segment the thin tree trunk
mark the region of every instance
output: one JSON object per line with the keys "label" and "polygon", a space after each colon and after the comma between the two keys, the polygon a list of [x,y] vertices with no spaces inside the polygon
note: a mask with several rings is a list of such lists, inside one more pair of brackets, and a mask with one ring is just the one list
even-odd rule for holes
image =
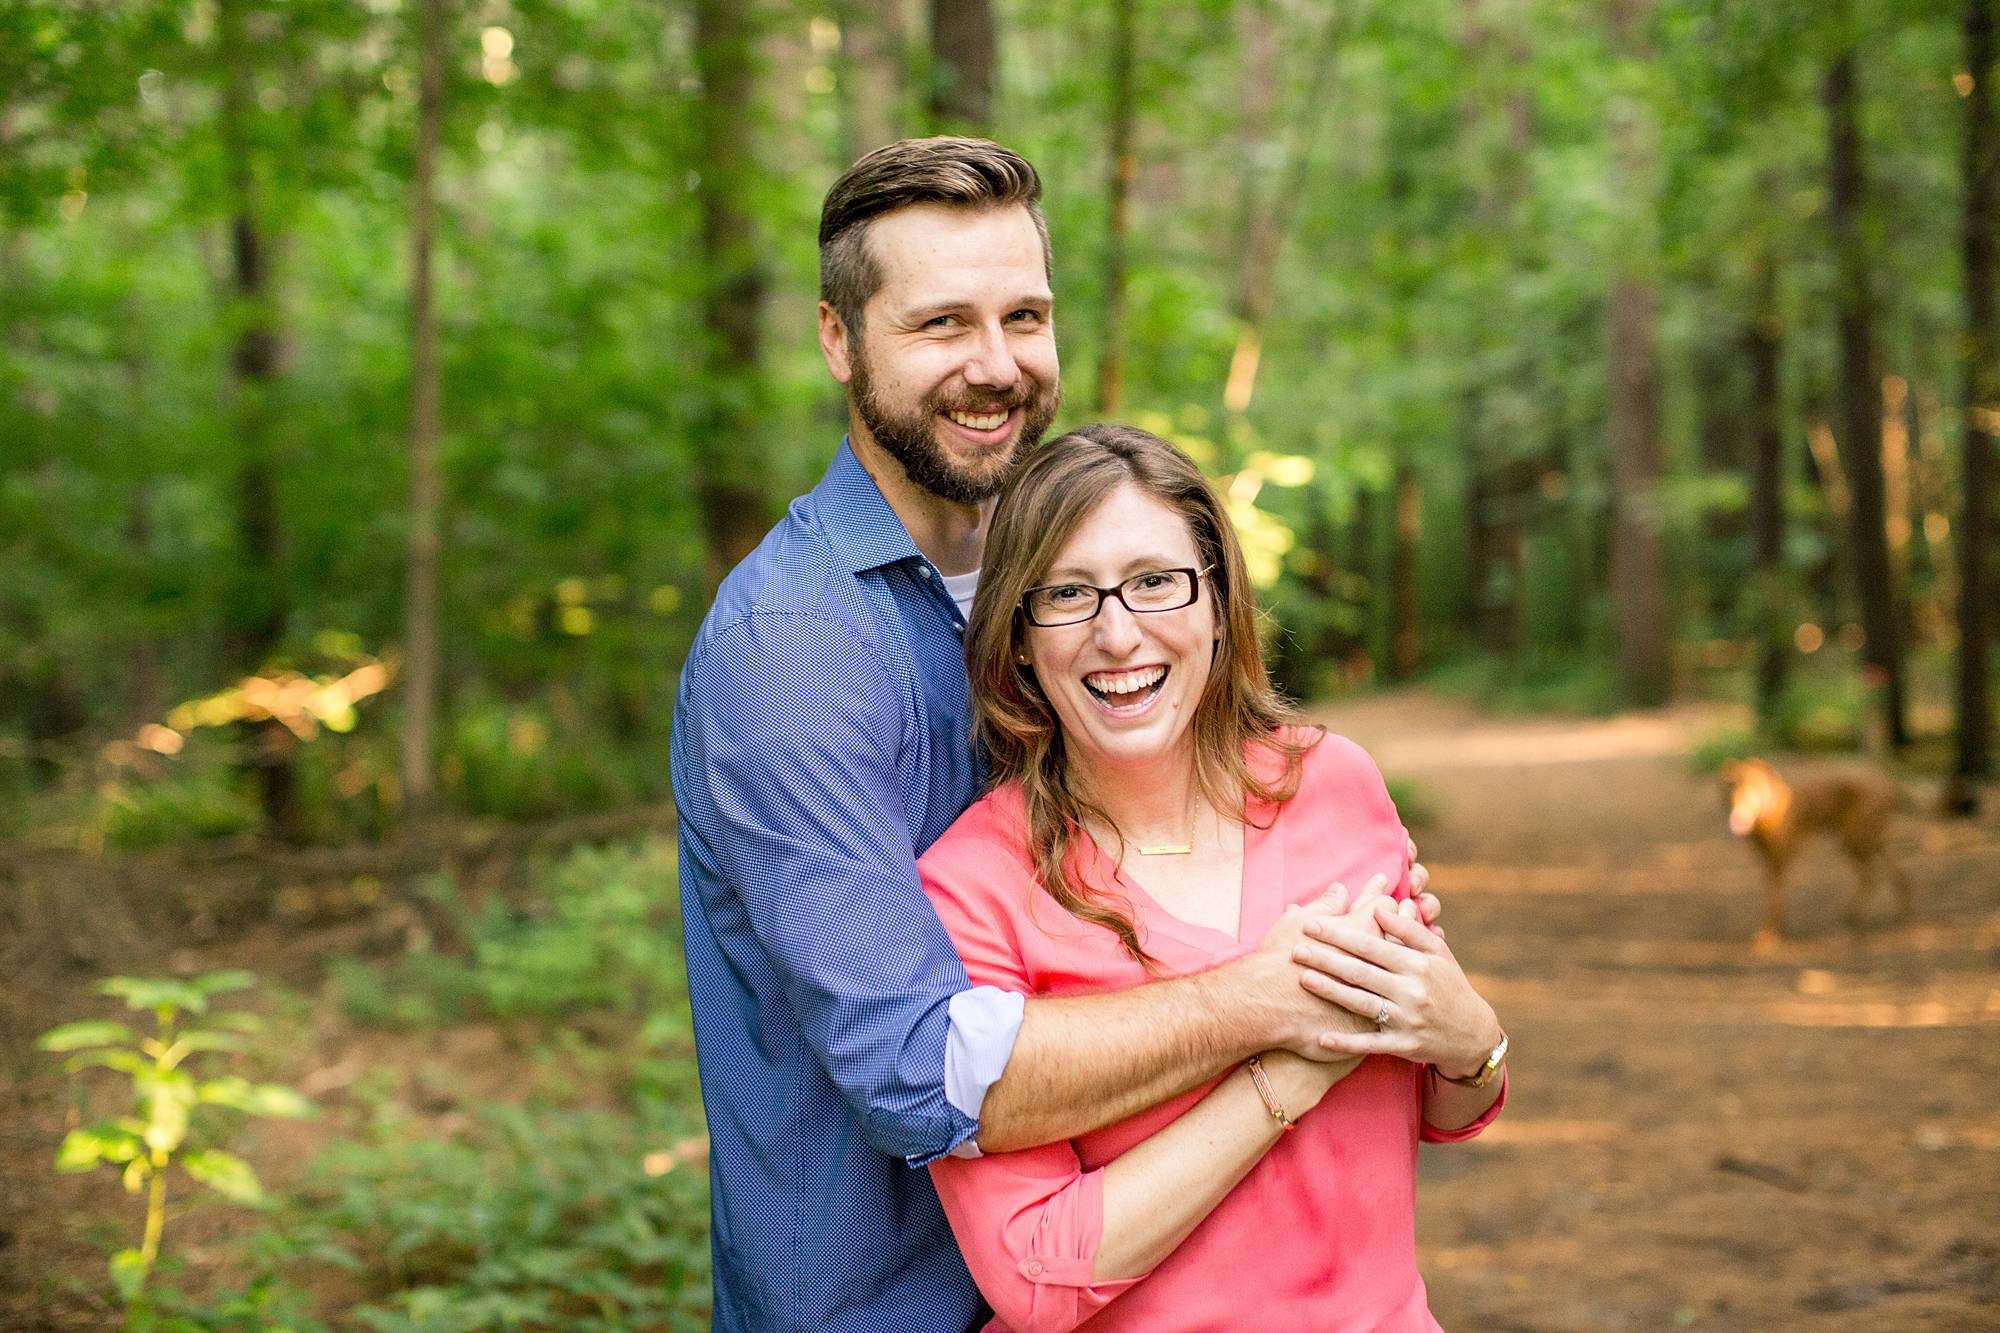
{"label": "thin tree trunk", "polygon": [[1751,383],[1748,430],[1751,453],[1750,521],[1753,555],[1755,670],[1755,709],[1760,730],[1774,735],[1778,732],[1789,657],[1789,635],[1784,612],[1790,601],[1784,560],[1785,492],[1781,371],[1783,330],[1777,305],[1775,262],[1768,242],[1756,261],[1756,308],[1743,336]]}
{"label": "thin tree trunk", "polygon": [[990,132],[997,63],[997,31],[989,0],[930,0],[931,44],[930,117],[935,131],[985,134]]}
{"label": "thin tree trunk", "polygon": [[756,65],[752,0],[696,0],[695,57],[702,90],[697,103],[701,257],[706,284],[700,300],[705,343],[704,400],[693,440],[699,473],[695,489],[704,529],[709,587],[716,587],[724,574],[753,549],[768,526],[761,441],[763,377],[762,315],[770,284],[757,244],[755,215],[750,200],[759,173],[754,148]]}
{"label": "thin tree trunk", "polygon": [[[1646,255],[1629,256],[1613,282],[1609,303],[1609,423],[1611,466],[1611,529],[1610,586],[1617,636],[1615,660],[1621,697],[1629,704],[1654,707],[1667,701],[1671,688],[1671,604],[1667,593],[1661,521],[1660,376],[1655,338],[1655,295]],[[1633,97],[1614,108],[1612,134],[1621,194],[1641,200],[1640,234],[1650,237],[1654,146],[1646,112]],[[1648,60],[1643,30],[1647,15],[1647,0],[1617,0],[1613,7],[1613,29],[1625,60]]]}
{"label": "thin tree trunk", "polygon": [[441,390],[434,294],[433,250],[436,203],[435,177],[443,116],[445,0],[423,0],[420,11],[420,74],[411,225],[411,346],[412,360],[403,724],[401,735],[401,785],[405,810],[418,817],[428,812],[434,800],[433,752],[439,676],[439,591],[441,480],[439,458]]}
{"label": "thin tree trunk", "polygon": [[[224,0],[216,12],[219,52],[224,65],[220,128],[227,160],[225,179],[231,205],[230,238],[232,320],[236,332],[231,354],[236,436],[241,455],[234,510],[239,557],[227,645],[230,662],[249,673],[264,667],[281,642],[287,617],[286,591],[279,563],[281,551],[272,401],[283,360],[270,267],[271,241],[262,221],[251,134],[250,48],[242,0]],[[268,826],[282,837],[296,840],[304,830],[296,773],[295,738],[278,723],[268,722],[256,726],[255,749],[261,806]]]}
{"label": "thin tree trunk", "polygon": [[1127,296],[1127,243],[1130,227],[1131,196],[1137,168],[1134,142],[1136,95],[1135,91],[1134,10],[1136,0],[1112,0],[1113,26],[1110,56],[1109,157],[1108,201],[1103,300],[1104,338],[1098,373],[1096,407],[1100,417],[1115,417],[1123,402],[1124,348]]}
{"label": "thin tree trunk", "polygon": [[1874,689],[1879,693],[1882,737],[1896,751],[1905,744],[1902,656],[1895,590],[1885,531],[1885,485],[1882,455],[1880,376],[1877,370],[1873,303],[1863,225],[1866,192],[1860,127],[1857,58],[1851,47],[1835,56],[1822,85],[1829,135],[1829,212],[1838,271],[1840,369],[1837,442],[1851,502],[1850,544],[1864,639],[1861,661]]}
{"label": "thin tree trunk", "polygon": [[[1515,464],[1523,443],[1493,430],[1488,418],[1489,382],[1468,383],[1458,399],[1464,465],[1471,477],[1466,528],[1469,583],[1474,599],[1469,624],[1478,643],[1489,653],[1510,657],[1521,645],[1525,534],[1523,497],[1518,493],[1522,469]],[[1471,77],[1458,106],[1465,157],[1463,167],[1472,190],[1471,224],[1494,245],[1506,246],[1517,207],[1525,192],[1533,128],[1526,95],[1499,100],[1486,93],[1492,68],[1525,64],[1527,57],[1518,23],[1498,22],[1487,0],[1460,0],[1462,56]],[[1468,359],[1479,359],[1495,344],[1491,332],[1471,326],[1465,347]],[[1503,146],[1496,151],[1490,125],[1496,118],[1504,125]]]}
{"label": "thin tree trunk", "polygon": [[867,152],[903,137],[905,130],[905,34],[902,6],[895,0],[846,0],[837,7],[840,25],[838,83],[845,113],[843,125],[845,157],[850,162]]}
{"label": "thin tree trunk", "polygon": [[1995,596],[1992,537],[1996,439],[2000,439],[2000,312],[1996,312],[1996,219],[2000,219],[2000,121],[1996,121],[1992,84],[1995,72],[1997,20],[1993,0],[1966,0],[1964,19],[1966,64],[1971,86],[1965,89],[1964,190],[1962,229],[1966,333],[1962,388],[1964,455],[1962,472],[1963,506],[1959,524],[1959,647],[1955,696],[1956,730],[1953,764],[1954,807],[1965,814],[1974,810],[1973,783],[1992,775],[1992,711],[1989,667]]}
{"label": "thin tree trunk", "polygon": [[1250,405],[1261,360],[1263,332],[1269,312],[1277,262],[1305,188],[1320,120],[1330,100],[1342,26],[1341,9],[1329,2],[1320,38],[1311,57],[1309,87],[1293,119],[1282,171],[1271,194],[1249,211],[1232,305],[1240,329],[1224,390],[1224,407],[1233,414],[1245,413]]}
{"label": "thin tree trunk", "polygon": [[1406,458],[1399,458],[1395,469],[1393,487],[1394,520],[1388,577],[1390,605],[1389,646],[1389,674],[1398,681],[1412,677],[1420,666],[1421,650],[1418,590],[1416,572],[1416,552],[1421,536],[1422,499],[1416,472]]}

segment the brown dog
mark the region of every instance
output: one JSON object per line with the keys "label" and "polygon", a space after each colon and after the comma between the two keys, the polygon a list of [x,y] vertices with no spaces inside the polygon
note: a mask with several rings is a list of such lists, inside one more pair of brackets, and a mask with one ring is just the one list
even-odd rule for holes
{"label": "brown dog", "polygon": [[1721,770],[1731,832],[1746,839],[1763,857],[1767,872],[1766,916],[1754,943],[1760,952],[1768,952],[1784,934],[1784,878],[1799,848],[1816,832],[1825,832],[1836,838],[1856,867],[1857,885],[1842,914],[1850,926],[1859,924],[1862,906],[1874,890],[1876,864],[1884,865],[1896,889],[1901,914],[1907,918],[1911,909],[1911,886],[1905,874],[1887,857],[1884,843],[1900,797],[1896,785],[1884,775],[1863,769],[1802,779],[1794,786],[1761,759],[1752,758],[1725,764]]}

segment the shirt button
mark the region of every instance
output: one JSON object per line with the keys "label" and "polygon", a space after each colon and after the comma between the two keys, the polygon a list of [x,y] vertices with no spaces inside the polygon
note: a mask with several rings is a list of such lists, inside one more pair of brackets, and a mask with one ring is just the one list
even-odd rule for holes
{"label": "shirt button", "polygon": [[921,575],[928,579],[933,577],[933,570],[929,565],[925,564],[919,566]]}
{"label": "shirt button", "polygon": [[1044,1270],[1044,1266],[1039,1260],[1031,1260],[1027,1266],[1027,1270],[1030,1276],[1039,1276],[1043,1274]]}

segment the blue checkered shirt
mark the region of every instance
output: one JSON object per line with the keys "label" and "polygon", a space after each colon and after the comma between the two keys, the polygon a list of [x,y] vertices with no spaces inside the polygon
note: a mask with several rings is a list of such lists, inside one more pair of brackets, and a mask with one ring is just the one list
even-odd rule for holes
{"label": "blue checkered shirt", "polygon": [[690,997],[711,1145],[716,1329],[762,1333],[796,1330],[968,1330],[983,1315],[923,1163],[959,1146],[977,1126],[945,1093],[951,1002],[970,985],[952,944],[919,887],[914,861],[970,803],[981,776],[970,738],[961,618],[941,582],[845,442],[826,474],[725,581],[681,673],[671,748]]}

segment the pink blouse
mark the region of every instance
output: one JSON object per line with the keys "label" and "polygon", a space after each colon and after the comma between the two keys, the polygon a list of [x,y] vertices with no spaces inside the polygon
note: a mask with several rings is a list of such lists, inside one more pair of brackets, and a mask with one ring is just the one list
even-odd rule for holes
{"label": "pink blouse", "polygon": [[[986,1333],[1037,1330],[1239,1330],[1245,1327],[1435,1330],[1415,1263],[1414,1212],[1417,1142],[1472,1138],[1498,1113],[1505,1094],[1474,1124],[1449,1133],[1420,1123],[1422,1067],[1397,1058],[1369,1056],[1286,1134],[1177,1249],[1144,1277],[1100,1283],[1091,1278],[1102,1227],[1103,1167],[1186,1111],[1221,1078],[1121,1122],[1072,1140],[1025,1151],[936,1161],[929,1168],[965,1260],[997,1316]],[[1306,755],[1299,795],[1276,809],[1254,809],[1246,827],[1240,917],[1235,937],[1174,918],[1090,844],[1082,849],[1093,885],[1115,882],[1127,899],[1143,945],[1169,975],[1193,974],[1250,952],[1287,906],[1311,900],[1337,881],[1356,891],[1376,873],[1389,875],[1399,898],[1409,893],[1406,834],[1373,761],[1351,741],[1329,734]],[[1073,918],[1038,888],[1027,848],[1022,796],[1009,786],[976,802],[919,861],[921,878],[973,980],[1038,996],[1123,990],[1151,979],[1109,931]]]}

